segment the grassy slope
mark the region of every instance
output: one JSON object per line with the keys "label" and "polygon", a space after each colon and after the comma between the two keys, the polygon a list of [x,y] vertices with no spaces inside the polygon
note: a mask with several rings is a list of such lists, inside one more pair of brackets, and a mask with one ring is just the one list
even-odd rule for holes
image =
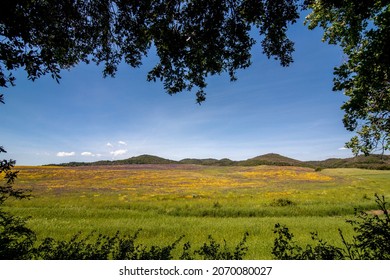
{"label": "grassy slope", "polygon": [[[236,244],[247,230],[250,234],[248,244],[251,248],[246,258],[253,259],[271,258],[271,249],[274,236],[272,230],[275,223],[283,223],[289,226],[300,241],[310,242],[309,232],[317,230],[324,239],[338,240],[337,227],[350,232],[350,227],[344,223],[345,219],[352,216],[354,208],[374,209],[373,194],[378,193],[390,196],[390,172],[354,169],[335,169],[316,172],[306,168],[269,166],[247,167],[219,167],[184,165],[154,165],[138,166],[83,167],[74,168],[54,167],[29,167],[21,168],[17,186],[22,187],[31,187],[35,197],[29,201],[12,201],[8,204],[12,212],[25,216],[33,216],[29,222],[32,228],[38,232],[40,237],[51,236],[61,239],[68,238],[79,231],[87,233],[93,230],[100,232],[113,234],[118,230],[124,233],[132,233],[139,228],[144,229],[139,240],[146,244],[168,244],[183,234],[195,246],[204,243],[210,233],[221,242],[225,238],[229,244]],[[278,206],[278,199],[288,200],[294,203],[290,206]]]}

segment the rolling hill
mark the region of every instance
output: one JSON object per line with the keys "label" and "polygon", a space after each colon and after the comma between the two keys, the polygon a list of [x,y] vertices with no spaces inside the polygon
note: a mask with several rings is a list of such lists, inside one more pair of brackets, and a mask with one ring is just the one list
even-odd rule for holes
{"label": "rolling hill", "polygon": [[238,165],[245,166],[264,165],[268,165],[289,166],[300,166],[304,165],[303,162],[277,154],[273,153],[269,153],[267,154],[248,159],[244,161],[240,161],[239,160]]}
{"label": "rolling hill", "polygon": [[390,155],[380,156],[381,155],[360,156],[342,159],[338,158],[333,158],[320,161],[301,161],[273,153],[268,154],[262,155],[245,160],[239,161],[234,161],[227,158],[221,159],[216,159],[210,158],[204,159],[188,158],[176,161],[152,155],[143,155],[132,157],[127,159],[108,161],[110,160],[91,162],[72,162],[60,164],[51,164],[49,165],[66,166],[90,166],[113,165],[140,164],[190,164],[216,166],[250,166],[265,165],[288,166],[295,166],[315,168],[319,169],[324,168],[353,168],[376,169],[385,169],[390,170]]}

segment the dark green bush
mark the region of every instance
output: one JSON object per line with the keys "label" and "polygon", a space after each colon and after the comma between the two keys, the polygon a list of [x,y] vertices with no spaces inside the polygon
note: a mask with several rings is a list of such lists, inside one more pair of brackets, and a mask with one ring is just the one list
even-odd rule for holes
{"label": "dark green bush", "polygon": [[172,252],[182,238],[180,238],[168,246],[151,246],[150,248],[136,243],[140,229],[133,236],[122,236],[118,233],[113,236],[99,234],[97,238],[94,239],[94,234],[92,233],[82,239],[80,233],[76,234],[68,241],[57,241],[51,238],[46,238],[38,247],[34,249],[33,257],[36,259],[55,260],[107,260],[111,259],[124,260],[167,260],[172,259]]}
{"label": "dark green bush", "polygon": [[214,240],[212,236],[208,236],[208,242],[202,245],[199,250],[195,250],[194,253],[195,257],[197,255],[201,257],[201,259],[208,260],[242,260],[249,248],[246,245],[246,240],[249,234],[246,232],[244,235],[242,240],[236,246],[233,251],[227,246],[226,240],[225,239],[223,245],[218,243]]}
{"label": "dark green bush", "polygon": [[[140,230],[138,230],[133,236],[121,236],[118,232],[115,236],[99,235],[94,240],[93,233],[82,239],[80,233],[75,235],[68,241],[57,241],[51,238],[46,238],[38,247],[34,248],[31,255],[33,259],[56,260],[106,260],[110,259],[119,260],[170,260],[174,258],[173,252],[177,247],[183,236],[167,246],[159,246],[153,245],[149,247],[136,243]],[[225,240],[223,245],[216,242],[210,235],[207,242],[202,245],[198,250],[191,251],[191,247],[190,242],[184,243],[182,251],[179,259],[186,260],[198,259],[213,260],[239,260],[244,257],[248,249],[245,245],[248,234],[246,232],[243,238],[232,250],[228,247]]]}
{"label": "dark green bush", "polygon": [[271,204],[271,206],[281,206],[279,207],[291,206],[295,205],[295,203],[289,199],[279,198],[280,199],[275,199]]}
{"label": "dark green bush", "polygon": [[298,245],[293,239],[294,235],[290,232],[288,228],[277,223],[275,226],[274,232],[277,236],[274,241],[274,246],[272,250],[272,253],[275,259],[284,260],[335,260],[344,259],[344,255],[343,250],[334,246],[328,244],[319,238],[317,233],[312,233],[312,240],[318,243],[314,246],[308,243],[304,248]]}

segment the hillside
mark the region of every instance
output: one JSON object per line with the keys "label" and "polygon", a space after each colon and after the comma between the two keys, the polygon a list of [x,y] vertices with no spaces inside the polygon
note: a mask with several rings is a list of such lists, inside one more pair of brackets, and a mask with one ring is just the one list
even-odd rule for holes
{"label": "hillside", "polygon": [[303,164],[301,161],[286,157],[278,154],[273,153],[269,153],[264,155],[258,156],[244,161],[240,161],[239,160],[238,165],[245,166],[264,165],[268,165],[289,166],[302,166]]}
{"label": "hillside", "polygon": [[328,159],[321,161],[308,161],[304,163],[312,167],[327,168],[354,168],[375,169],[390,170],[390,155],[384,155],[383,158],[379,155],[371,155],[367,156],[361,155],[356,157],[343,159],[335,158]]}
{"label": "hillside", "polygon": [[133,157],[126,159],[122,160],[118,160],[114,161],[116,165],[117,164],[167,164],[178,163],[175,161],[163,158],[157,156],[149,155],[141,155],[139,156]]}
{"label": "hillside", "polygon": [[60,164],[52,164],[50,165],[69,166],[90,166],[113,165],[140,164],[190,164],[216,166],[250,166],[265,165],[288,166],[298,166],[314,168],[357,168],[390,170],[390,156],[386,155],[382,157],[379,155],[361,156],[350,158],[341,159],[335,158],[328,159],[321,161],[301,161],[273,153],[262,155],[245,160],[239,161],[234,161],[227,158],[221,159],[216,159],[210,158],[204,159],[188,158],[176,161],[152,155],[142,155],[133,157],[126,159],[109,161],[109,160],[85,163],[87,162],[72,162]]}

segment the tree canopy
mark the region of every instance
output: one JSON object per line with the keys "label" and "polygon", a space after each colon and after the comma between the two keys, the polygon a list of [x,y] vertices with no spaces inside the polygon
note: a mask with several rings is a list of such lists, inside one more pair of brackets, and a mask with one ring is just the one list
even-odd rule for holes
{"label": "tree canopy", "polygon": [[356,155],[362,152],[366,155],[379,150],[383,154],[386,150],[390,150],[390,67],[390,1],[386,0],[345,1],[327,0],[322,1],[310,0],[305,2],[311,12],[307,19],[308,27],[312,29],[318,26],[324,29],[324,41],[341,46],[345,56],[345,60],[340,66],[335,68],[334,75],[334,91],[342,91],[349,99],[343,104],[342,108],[345,112],[343,121],[346,128],[357,133],[346,145]]}

